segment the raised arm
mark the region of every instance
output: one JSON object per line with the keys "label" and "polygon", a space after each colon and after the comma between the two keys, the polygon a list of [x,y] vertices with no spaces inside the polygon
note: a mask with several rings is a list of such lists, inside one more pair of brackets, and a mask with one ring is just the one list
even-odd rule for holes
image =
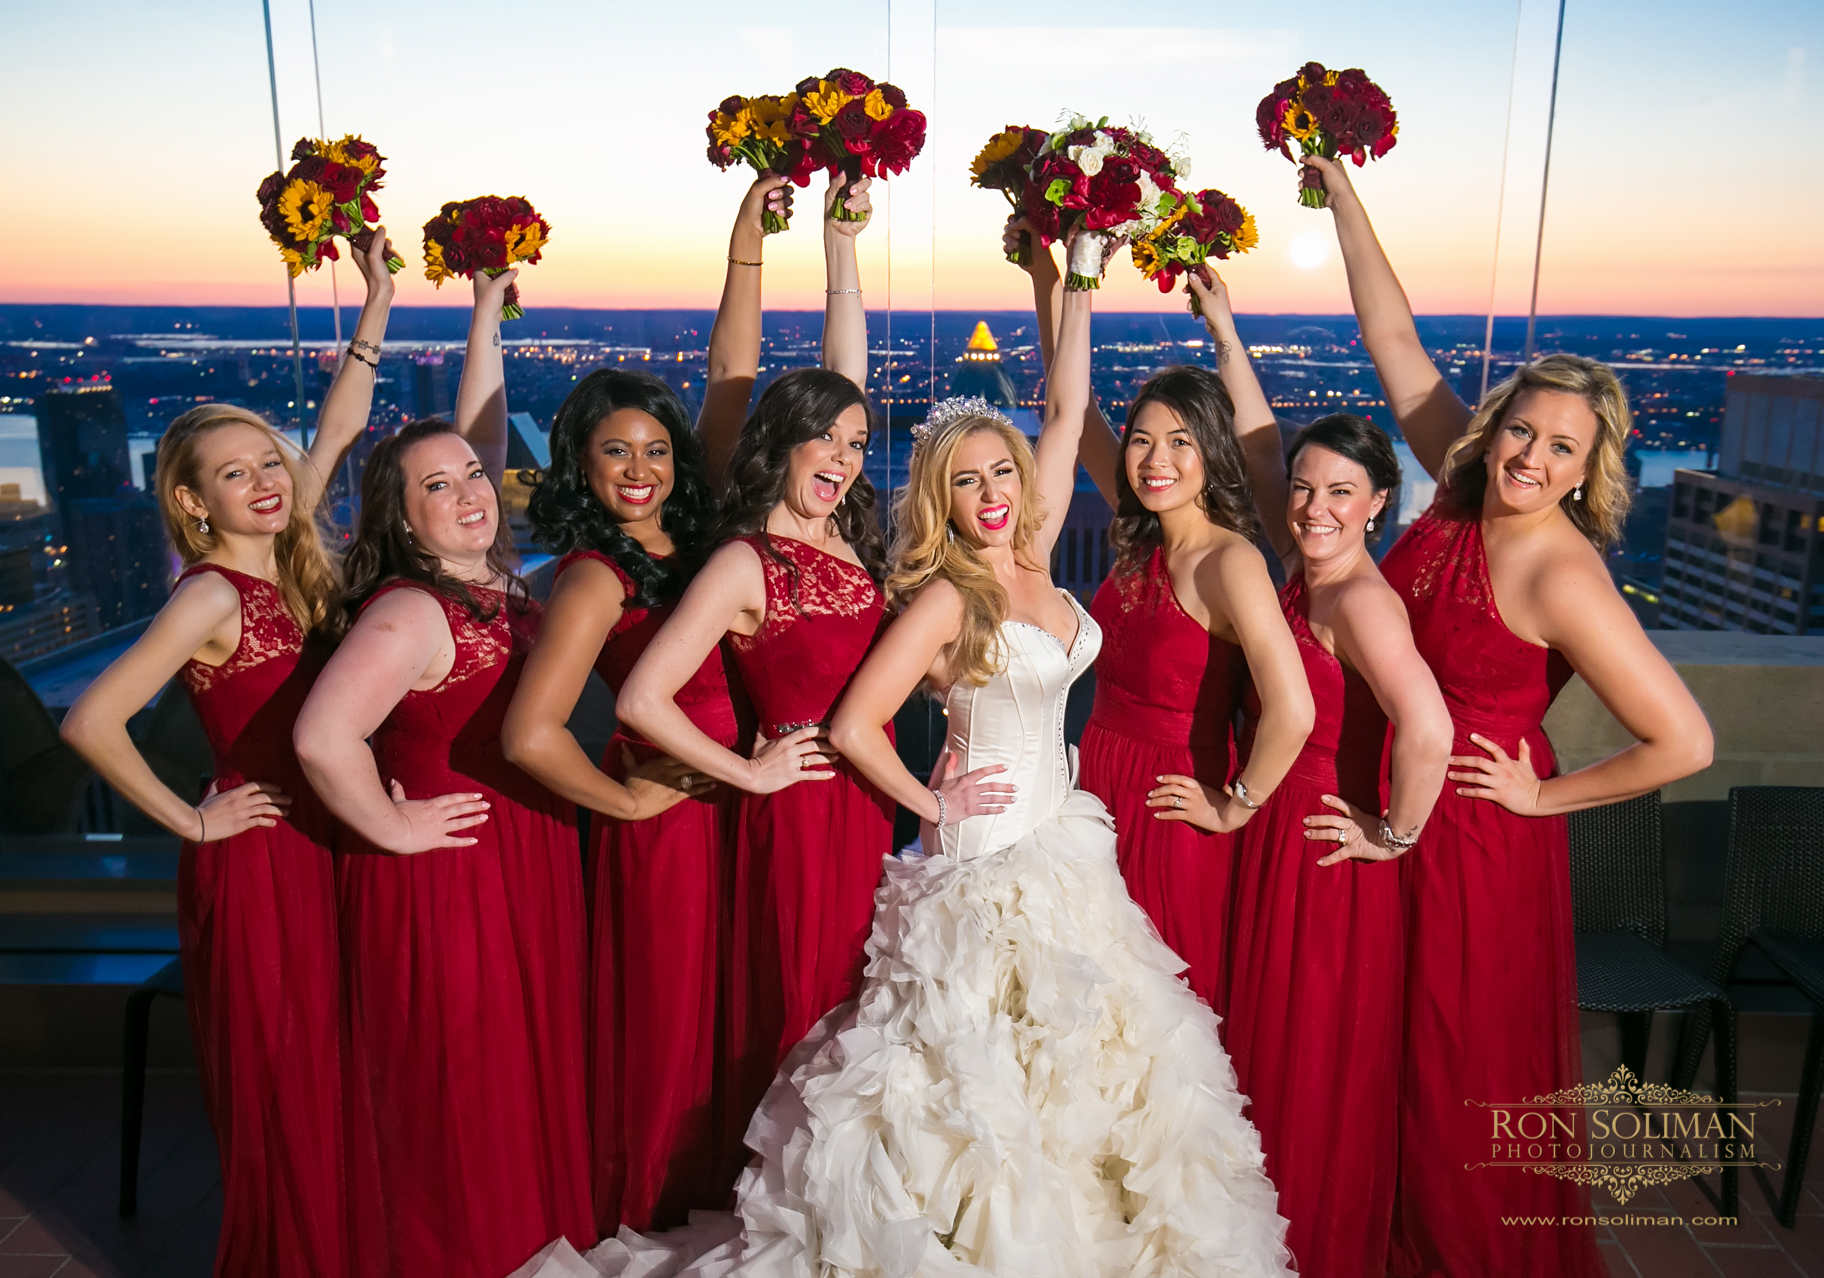
{"label": "raised arm", "polygon": [[628,768],[625,785],[608,776],[585,754],[568,725],[602,645],[622,614],[625,590],[615,573],[599,561],[584,558],[559,575],[543,614],[538,640],[528,658],[503,725],[502,746],[506,759],[564,798],[613,818],[633,822],[661,813],[693,793],[710,789],[707,780],[689,788],[679,784],[685,766],[665,756]]}
{"label": "raised arm", "polygon": [[369,422],[381,350],[394,293],[394,281],[385,261],[393,251],[383,227],[375,227],[367,252],[351,251],[366,284],[366,296],[349,349],[342,351],[336,375],[324,398],[307,458],[310,464],[302,468],[297,499],[305,511],[314,511],[326,490],[329,476]]}
{"label": "raised arm", "polygon": [[479,272],[473,279],[474,301],[462,375],[457,392],[454,423],[459,434],[469,442],[490,478],[499,486],[504,480],[508,445],[508,408],[504,380],[504,362],[501,341],[501,312],[507,288],[517,277],[517,269],[510,269],[495,278]]}
{"label": "raised arm", "polygon": [[947,680],[944,650],[958,638],[963,620],[962,598],[951,584],[940,579],[927,584],[886,630],[858,670],[836,711],[829,733],[833,747],[876,785],[925,823],[951,825],[968,816],[1002,812],[1014,796],[1011,784],[985,780],[1006,770],[995,764],[957,777],[954,757],[947,753],[939,759],[928,786],[908,772],[884,728],[924,679]]}
{"label": "raised arm", "polygon": [[[1056,353],[1046,380],[1046,410],[1035,452],[1037,489],[1047,512],[1034,549],[1046,559],[1060,535],[1074,491],[1079,447],[1091,394],[1091,330],[1093,290],[1068,288],[1063,294]],[[1082,261],[1085,274],[1098,274],[1108,238],[1087,231],[1076,236],[1069,248],[1073,272]]]}
{"label": "raised arm", "polygon": [[737,443],[757,375],[763,339],[762,268],[764,238],[763,213],[769,211],[789,217],[792,190],[788,177],[768,174],[757,179],[744,195],[730,238],[724,287],[710,336],[707,357],[707,382],[697,428],[704,447],[711,488],[719,491],[727,463]]}
{"label": "raised arm", "polygon": [[1252,367],[1247,350],[1238,333],[1226,284],[1212,268],[1208,268],[1208,284],[1194,271],[1188,277],[1188,287],[1200,302],[1206,329],[1215,347],[1218,371],[1234,407],[1234,429],[1249,468],[1256,505],[1269,541],[1290,572],[1299,553],[1286,519],[1289,496],[1289,480],[1277,420]]}
{"label": "raised arm", "polygon": [[1562,814],[1642,795],[1708,767],[1713,759],[1714,737],[1702,710],[1672,666],[1649,640],[1593,550],[1579,546],[1580,554],[1543,565],[1538,571],[1545,580],[1537,591],[1546,644],[1562,653],[1590,689],[1636,741],[1606,759],[1560,777],[1541,779],[1525,742],[1511,758],[1500,745],[1477,733],[1469,738],[1485,755],[1452,757],[1449,777],[1463,795],[1486,798],[1527,817]]}
{"label": "raised arm", "polygon": [[865,391],[868,374],[867,325],[856,254],[856,237],[871,223],[871,216],[858,220],[838,220],[829,215],[835,199],[847,188],[846,207],[855,214],[872,214],[869,190],[873,179],[861,178],[850,189],[840,175],[832,177],[824,196],[823,239],[826,268],[826,300],[822,344],[822,367],[843,374]]}
{"label": "raised arm", "polygon": [[216,573],[201,573],[182,582],[139,639],[88,687],[63,718],[59,734],[107,783],[142,812],[178,836],[195,842],[216,841],[258,826],[273,826],[291,800],[272,784],[255,780],[194,804],[161,781],[134,744],[126,728],[129,718],[150,702],[191,657],[226,661],[239,642],[240,598],[235,586]]}
{"label": "raised arm", "polygon": [[822,751],[826,730],[820,727],[804,728],[762,744],[750,760],[728,749],[701,731],[675,703],[676,694],[717,648],[727,632],[755,633],[765,615],[765,585],[758,553],[746,543],[736,542],[721,547],[697,574],[669,618],[645,650],[624,684],[615,708],[619,719],[691,769],[751,793],[771,793],[800,781],[831,779]]}
{"label": "raised arm", "polygon": [[1436,479],[1448,448],[1465,430],[1473,413],[1444,380],[1419,339],[1409,303],[1342,163],[1308,154],[1302,162],[1321,173],[1338,236],[1358,324],[1397,424],[1419,463]]}
{"label": "raised arm", "polygon": [[[1355,579],[1342,588],[1332,619],[1337,657],[1363,677],[1392,725],[1391,781],[1386,821],[1397,839],[1415,838],[1430,814],[1446,778],[1454,727],[1435,679],[1414,645],[1407,613],[1399,597],[1378,575]],[[1307,839],[1336,840],[1337,848],[1318,862],[1329,866],[1347,859],[1389,860],[1402,852],[1385,841],[1379,813],[1358,811],[1337,795],[1324,795],[1323,802],[1331,811],[1306,815]]]}
{"label": "raised arm", "polygon": [[409,690],[436,685],[454,660],[454,645],[441,607],[421,590],[390,591],[367,608],[318,677],[294,725],[293,740],[305,777],[334,814],[379,849],[403,854],[475,844],[476,838],[456,833],[488,820],[487,805],[480,793],[457,793],[409,802],[396,781],[387,792],[368,741]]}

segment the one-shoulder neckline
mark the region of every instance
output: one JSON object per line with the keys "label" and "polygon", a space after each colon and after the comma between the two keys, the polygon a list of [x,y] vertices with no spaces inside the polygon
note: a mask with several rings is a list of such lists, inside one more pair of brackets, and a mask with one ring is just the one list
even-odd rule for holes
{"label": "one-shoulder neckline", "polygon": [[1478,563],[1476,570],[1486,595],[1488,611],[1494,621],[1516,641],[1530,649],[1548,653],[1555,651],[1549,644],[1535,643],[1518,635],[1509,624],[1502,613],[1492,580],[1492,570],[1481,517],[1479,513],[1469,520],[1475,537]]}

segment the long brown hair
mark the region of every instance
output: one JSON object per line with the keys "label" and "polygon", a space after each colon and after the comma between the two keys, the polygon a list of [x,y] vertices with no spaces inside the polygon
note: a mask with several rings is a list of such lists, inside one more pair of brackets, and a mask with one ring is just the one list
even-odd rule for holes
{"label": "long brown hair", "polygon": [[[1195,443],[1204,468],[1204,485],[1196,499],[1206,518],[1259,544],[1262,536],[1245,459],[1235,435],[1233,402],[1218,375],[1200,367],[1181,365],[1159,370],[1144,383],[1129,409],[1124,438],[1146,405],[1157,402],[1172,411]],[[1115,572],[1137,571],[1163,539],[1160,518],[1142,505],[1128,478],[1124,457],[1116,470],[1117,509],[1108,534],[1117,552]]]}
{"label": "long brown hair", "polygon": [[[406,426],[377,444],[367,462],[363,475],[361,508],[355,532],[344,559],[346,583],[343,609],[334,624],[338,634],[347,633],[363,606],[387,582],[396,579],[417,582],[462,605],[476,622],[490,622],[498,615],[498,604],[482,602],[466,583],[446,573],[439,558],[415,544],[406,528],[403,454],[415,444],[433,436],[458,434],[450,422],[429,418]],[[498,577],[506,579],[508,598],[523,604],[531,596],[513,570],[516,560],[511,533],[503,517],[497,518],[495,538],[485,560]]]}
{"label": "long brown hair", "polygon": [[951,461],[959,444],[981,431],[996,433],[1004,440],[1020,478],[1022,498],[1015,520],[1012,546],[1017,557],[1029,560],[1045,515],[1035,480],[1032,446],[1020,431],[998,418],[966,415],[937,428],[913,450],[907,484],[896,501],[893,561],[885,586],[889,606],[897,610],[933,578],[942,577],[956,587],[964,603],[963,627],[950,649],[958,680],[980,686],[1004,667],[1005,655],[1000,650],[999,629],[1010,608],[1006,591],[975,547],[950,531]]}
{"label": "long brown hair", "polygon": [[308,462],[296,448],[258,414],[235,405],[213,403],[196,407],[175,418],[158,442],[154,487],[168,539],[186,569],[204,559],[218,544],[215,533],[200,531],[197,520],[180,505],[175,492],[180,486],[198,492],[199,443],[204,436],[227,425],[248,425],[265,433],[278,451],[293,485],[287,526],[276,535],[274,548],[279,590],[289,613],[306,633],[324,626],[335,614],[340,585],[335,565],[325,548],[314,515],[297,498],[302,489],[300,467]]}
{"label": "long brown hair", "polygon": [[1487,395],[1465,432],[1449,449],[1439,476],[1440,490],[1464,510],[1480,513],[1487,485],[1486,454],[1514,403],[1528,390],[1545,390],[1578,396],[1589,408],[1598,425],[1581,486],[1582,500],[1568,493],[1558,505],[1599,552],[1621,541],[1631,500],[1625,464],[1625,446],[1633,425],[1625,389],[1606,363],[1571,354],[1558,353],[1543,356],[1519,368]]}

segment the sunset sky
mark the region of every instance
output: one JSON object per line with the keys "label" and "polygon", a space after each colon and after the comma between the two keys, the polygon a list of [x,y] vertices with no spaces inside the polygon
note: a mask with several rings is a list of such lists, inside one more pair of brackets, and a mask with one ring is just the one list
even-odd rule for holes
{"label": "sunset sky", "polygon": [[[967,163],[988,135],[1009,123],[1052,124],[1061,108],[1144,121],[1161,141],[1187,134],[1195,187],[1220,186],[1257,214],[1262,245],[1227,271],[1241,311],[1334,313],[1349,305],[1327,215],[1295,204],[1292,165],[1258,145],[1253,105],[1306,58],[1366,69],[1391,95],[1403,124],[1398,148],[1356,179],[1419,312],[1480,314],[1489,303],[1510,80],[1515,104],[1495,301],[1502,313],[1525,313],[1536,225],[1555,2],[1328,1],[1282,6],[1161,5],[1162,24],[1207,13],[1211,26],[1117,26],[1135,7],[1062,0],[985,5],[949,0],[814,6],[713,3],[502,3],[317,0],[324,115],[330,133],[361,131],[390,158],[380,208],[408,261],[400,304],[466,304],[466,289],[434,291],[422,280],[418,229],[442,201],[492,192],[528,195],[554,226],[545,263],[521,278],[527,306],[713,306],[745,170],[718,173],[704,158],[704,113],[728,92],[782,91],[802,76],[845,63],[900,84],[932,122],[925,154],[876,202],[883,212],[862,239],[870,307],[1008,308],[1025,304],[1024,278],[999,258],[1002,197],[968,186]],[[1812,0],[1739,0],[1728,5],[1569,0],[1539,307],[1542,313],[1824,316],[1824,5]],[[253,191],[275,158],[259,0],[63,0],[0,11],[9,71],[1,84],[0,302],[270,305],[284,300],[283,268],[257,222]],[[272,0],[283,146],[318,130],[306,0]],[[766,244],[768,306],[821,306],[819,242],[808,192],[792,230]],[[1102,301],[1119,310],[1179,307],[1140,279],[1122,255]],[[300,282],[301,304],[328,304],[327,271]],[[344,304],[358,300],[358,276],[340,271]]]}

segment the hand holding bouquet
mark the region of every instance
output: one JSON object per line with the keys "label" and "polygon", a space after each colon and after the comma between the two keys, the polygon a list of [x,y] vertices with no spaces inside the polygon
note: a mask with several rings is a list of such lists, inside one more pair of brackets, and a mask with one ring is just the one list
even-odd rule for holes
{"label": "hand holding bouquet", "polygon": [[[823,77],[810,77],[800,82],[791,96],[794,104],[789,117],[790,132],[804,143],[804,153],[792,176],[799,186],[808,185],[810,175],[823,167],[853,183],[861,177],[878,178],[905,171],[924,146],[927,122],[923,113],[909,107],[904,93],[895,86],[845,68],[835,68]],[[829,215],[838,221],[865,221],[867,215],[850,208],[845,195],[834,202]]]}
{"label": "hand holding bouquet", "polygon": [[[759,175],[790,175],[801,185],[808,184],[808,172],[816,170],[813,164],[802,181],[795,176],[804,165],[809,148],[807,142],[792,131],[789,123],[798,106],[797,94],[752,97],[730,96],[710,112],[706,131],[709,141],[708,158],[724,172],[738,161],[746,161]],[[789,206],[779,211],[767,206],[762,213],[763,233],[770,234],[788,229],[790,213]]]}
{"label": "hand holding bouquet", "polygon": [[[371,194],[382,186],[384,158],[374,145],[352,134],[336,141],[301,138],[292,151],[293,166],[286,173],[272,172],[255,192],[261,207],[260,219],[278,248],[294,278],[340,256],[332,240],[341,235],[360,253],[368,250],[379,215]],[[389,271],[397,273],[404,265],[403,259],[391,254],[386,260]]]}
{"label": "hand holding bouquet", "polygon": [[[459,276],[472,279],[478,270],[493,278],[520,264],[537,264],[549,237],[550,226],[523,197],[488,196],[447,204],[424,227],[424,249],[427,278],[440,288],[443,280]],[[501,315],[503,320],[523,317],[516,283],[508,286]]]}
{"label": "hand holding bouquet", "polygon": [[[1388,95],[1358,68],[1336,72],[1311,61],[1292,78],[1279,83],[1257,106],[1257,125],[1264,145],[1292,159],[1289,143],[1297,140],[1303,154],[1333,159],[1347,154],[1359,168],[1370,158],[1380,159],[1397,143],[1398,120]],[[1311,208],[1326,208],[1327,198],[1319,173],[1302,165],[1299,203]]]}
{"label": "hand holding bouquet", "polygon": [[[983,189],[1001,191],[1016,213],[1027,207],[1032,165],[1048,136],[1044,131],[1027,126],[1009,126],[1005,130],[993,136],[975,158],[971,166],[971,184]],[[1007,253],[1008,261],[1024,267],[1032,260],[1031,232],[1022,231],[1019,245]]]}
{"label": "hand holding bouquet", "polygon": [[[1093,123],[1083,116],[1072,116],[1065,130],[1049,135],[1032,164],[1026,213],[1046,244],[1067,239],[1072,231],[1098,232],[1110,240],[1121,238],[1139,239],[1150,234],[1164,216],[1177,207],[1181,197],[1175,181],[1188,172],[1188,162],[1158,149],[1146,132],[1108,126],[1106,117]],[[1074,251],[1067,289],[1099,288],[1100,278],[1078,270]]]}
{"label": "hand holding bouquet", "polygon": [[[1147,279],[1155,281],[1162,293],[1170,293],[1181,274],[1194,273],[1211,257],[1224,261],[1232,253],[1249,251],[1259,242],[1254,218],[1233,199],[1217,189],[1209,189],[1183,196],[1150,234],[1132,243],[1133,262]],[[1191,312],[1201,317],[1202,312],[1195,294],[1191,298]]]}

